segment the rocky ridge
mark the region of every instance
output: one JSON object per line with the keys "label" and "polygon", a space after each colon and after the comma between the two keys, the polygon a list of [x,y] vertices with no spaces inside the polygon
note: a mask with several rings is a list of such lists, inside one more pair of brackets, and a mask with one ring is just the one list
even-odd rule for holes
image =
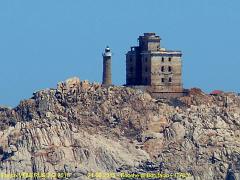
{"label": "rocky ridge", "polygon": [[[215,96],[207,95],[199,89],[190,90],[189,96],[170,100],[153,99],[148,93],[126,87],[113,86],[107,87],[85,81],[81,81],[77,77],[58,84],[57,89],[48,89],[35,92],[32,98],[21,102],[15,109],[0,107],[0,173],[12,174],[23,172],[65,172],[71,175],[68,179],[88,179],[88,173],[95,172],[121,172],[138,174],[145,173],[188,173],[192,175],[186,179],[201,179],[206,180],[219,179],[240,178],[240,97],[233,93],[225,93]],[[173,177],[167,179],[178,179]]]}

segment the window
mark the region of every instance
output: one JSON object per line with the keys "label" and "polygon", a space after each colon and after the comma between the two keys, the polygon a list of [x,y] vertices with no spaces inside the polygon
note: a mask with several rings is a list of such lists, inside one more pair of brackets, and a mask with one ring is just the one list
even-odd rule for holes
{"label": "window", "polygon": [[169,80],[170,84],[172,82],[172,78],[170,76]]}
{"label": "window", "polygon": [[162,66],[161,69],[162,72],[164,72],[164,66]]}
{"label": "window", "polygon": [[169,60],[169,61],[170,63],[172,59],[171,58],[170,56],[168,60]]}
{"label": "window", "polygon": [[170,72],[172,72],[172,67],[170,65],[168,68],[169,73]]}
{"label": "window", "polygon": [[130,67],[130,72],[133,72],[133,67]]}
{"label": "window", "polygon": [[164,57],[162,57],[162,62],[164,62]]}
{"label": "window", "polygon": [[147,66],[145,69],[145,72],[148,72]]}
{"label": "window", "polygon": [[130,58],[130,62],[132,62],[132,58]]}
{"label": "window", "polygon": [[161,78],[161,82],[164,83],[165,81],[165,79],[163,78]]}

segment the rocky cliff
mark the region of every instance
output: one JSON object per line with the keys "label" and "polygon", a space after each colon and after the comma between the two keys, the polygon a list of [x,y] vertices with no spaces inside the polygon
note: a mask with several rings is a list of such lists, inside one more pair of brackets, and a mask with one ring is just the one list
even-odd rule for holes
{"label": "rocky cliff", "polygon": [[[105,87],[85,81],[81,81],[77,78],[73,78],[58,84],[57,89],[48,89],[36,92],[31,99],[21,101],[17,107],[12,109],[0,107],[0,178],[4,179],[4,175],[15,175],[23,172],[30,173],[68,173],[63,179],[90,179],[91,174],[96,179],[102,179],[96,174],[105,173],[115,173],[136,174],[150,173],[154,174],[158,173],[168,175],[168,179],[181,179],[180,174],[188,174],[187,179],[211,180],[224,179],[240,179],[240,97],[233,93],[224,93],[214,96],[205,94],[198,89],[191,89],[189,96],[170,100],[161,100],[153,99],[148,93],[125,87],[119,87],[115,86]],[[120,177],[112,177],[112,179],[135,179],[125,176]],[[41,179],[36,176],[28,179]],[[179,173],[176,177],[169,175]],[[14,179],[21,179],[19,175]]]}

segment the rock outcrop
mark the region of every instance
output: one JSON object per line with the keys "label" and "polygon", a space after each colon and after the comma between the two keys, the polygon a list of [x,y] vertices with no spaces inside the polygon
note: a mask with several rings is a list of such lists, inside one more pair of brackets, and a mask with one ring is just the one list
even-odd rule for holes
{"label": "rock outcrop", "polygon": [[[144,173],[161,173],[166,174],[187,173],[191,175],[187,179],[211,180],[224,179],[240,179],[240,97],[233,93],[225,93],[215,96],[208,95],[197,89],[190,90],[189,96],[170,100],[155,100],[148,93],[126,87],[119,87],[115,86],[103,87],[99,84],[81,81],[77,78],[73,78],[58,84],[57,89],[48,89],[36,92],[31,99],[21,101],[17,107],[12,109],[0,107],[0,174],[15,174],[24,172],[31,173],[46,173],[50,172],[61,173],[69,173],[67,179],[90,179],[89,174],[96,172],[139,174]],[[172,177],[167,179],[181,179],[181,177]],[[111,179],[121,179],[116,177]]]}

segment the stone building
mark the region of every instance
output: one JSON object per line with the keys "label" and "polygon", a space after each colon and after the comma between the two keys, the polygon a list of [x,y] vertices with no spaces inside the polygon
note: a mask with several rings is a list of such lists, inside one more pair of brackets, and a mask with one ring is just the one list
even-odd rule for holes
{"label": "stone building", "polygon": [[181,58],[183,53],[180,51],[167,50],[160,47],[160,37],[153,33],[144,33],[144,35],[138,37],[139,45],[137,46],[131,47],[131,49],[126,55],[126,85],[131,87],[142,88],[148,90],[153,96],[166,98],[171,97],[183,96],[182,76],[182,62]]}

